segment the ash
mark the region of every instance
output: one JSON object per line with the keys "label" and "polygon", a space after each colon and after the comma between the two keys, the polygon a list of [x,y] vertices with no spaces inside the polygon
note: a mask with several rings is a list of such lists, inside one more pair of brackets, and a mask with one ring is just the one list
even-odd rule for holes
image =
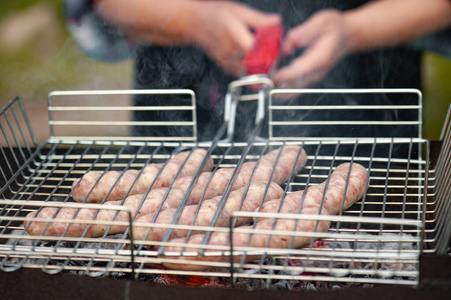
{"label": "ash", "polygon": [[[389,275],[383,276],[377,275],[377,271],[390,271],[385,274],[396,273],[396,271],[418,271],[418,263],[400,261],[395,259],[383,261],[371,261],[347,259],[334,261],[334,259],[329,257],[321,257],[315,256],[302,259],[284,258],[266,258],[262,266],[271,265],[287,266],[287,271],[274,272],[274,277],[277,275],[298,275],[330,277],[330,279],[321,281],[309,280],[282,280],[274,279],[270,280],[266,279],[239,279],[236,285],[250,290],[265,289],[271,289],[278,290],[282,289],[291,290],[320,290],[350,288],[356,287],[361,288],[366,288],[373,287],[375,284],[364,283],[362,279],[380,278],[392,280],[415,280],[416,278],[406,278],[401,276]],[[397,251],[413,251],[417,249],[417,244],[408,242],[382,242],[378,243],[357,241],[353,242],[345,241],[339,241],[338,239],[333,241],[316,241],[313,247],[331,250],[372,250],[372,252]],[[306,272],[294,274],[290,271],[290,266],[297,267],[307,268]],[[393,237],[393,240],[399,239],[400,235],[396,234],[384,233],[383,235],[388,238]],[[352,274],[351,270],[364,270],[366,274]],[[330,274],[322,273],[324,269],[333,269]],[[413,237],[412,235],[402,234],[403,237]],[[271,275],[268,271],[260,273]],[[340,282],[340,278],[345,279]]]}
{"label": "ash", "polygon": [[[370,288],[376,285],[364,282],[369,279],[408,280],[416,280],[416,277],[405,277],[396,275],[396,271],[418,271],[418,262],[408,262],[392,259],[375,261],[354,259],[335,260],[331,258],[314,256],[321,259],[313,259],[309,257],[301,259],[278,257],[268,257],[253,263],[259,266],[258,274],[267,275],[265,279],[243,278],[237,276],[234,283],[230,278],[205,277],[199,286],[214,286],[233,287],[249,290],[269,289],[274,290],[309,290],[313,291],[348,288]],[[366,250],[374,252],[381,252],[388,251],[393,252],[417,251],[417,244],[408,242],[382,242],[342,241],[338,238],[332,241],[316,241],[313,247],[331,250]],[[139,276],[140,280],[160,284],[189,284],[189,279],[178,276],[151,276],[143,274]],[[280,275],[303,275],[311,277],[318,276],[329,278],[326,280],[296,280],[276,279]],[[414,239],[413,235],[405,234],[401,235],[397,234],[383,233],[385,238],[396,241],[401,237]],[[272,271],[264,266],[286,266],[283,271]],[[306,272],[293,274],[292,267],[304,267]],[[255,273],[254,269],[250,270],[236,268],[235,273]],[[215,268],[213,272],[228,273],[228,268]],[[336,271],[329,274],[323,271],[330,268]],[[353,274],[352,270],[364,271],[361,274]],[[381,275],[376,271],[388,271]],[[359,232],[359,236],[364,235]]]}
{"label": "ash", "polygon": [[[365,283],[366,279],[379,278],[394,280],[413,280],[417,278],[407,278],[396,275],[396,271],[418,271],[418,261],[409,262],[396,260],[344,259],[337,259],[324,256],[298,257],[267,257],[251,263],[257,265],[258,273],[264,275],[265,279],[243,278],[236,276],[234,282],[228,277],[217,277],[183,276],[159,274],[146,274],[140,273],[135,276],[128,272],[107,272],[111,267],[118,268],[130,268],[130,263],[86,259],[76,260],[69,256],[58,260],[51,257],[47,259],[35,259],[31,255],[26,257],[25,264],[22,258],[10,258],[7,262],[8,266],[21,265],[25,266],[30,265],[50,266],[77,267],[78,270],[63,271],[74,274],[101,277],[106,277],[114,279],[136,280],[161,285],[177,285],[233,287],[250,290],[270,289],[275,290],[325,290],[347,288],[372,288],[374,284]],[[342,241],[338,238],[331,241],[316,241],[313,246],[321,249],[338,251],[343,250],[367,250],[373,252],[378,252],[390,251],[394,252],[413,251],[417,250],[417,244],[405,242],[375,242],[353,241]],[[20,245],[30,247],[34,246],[56,248],[113,249],[117,249],[120,244],[112,243],[86,243],[46,241],[38,243],[34,241],[26,239],[28,233],[19,230],[13,233],[24,235],[21,239],[7,241],[8,245]],[[308,277],[320,276],[328,280],[296,280],[276,279],[280,275],[298,275]],[[256,273],[254,270],[236,268],[235,274],[246,273]],[[400,235],[384,233],[383,235],[395,241],[399,239]],[[213,272],[229,273],[230,269],[222,268],[214,268]],[[272,270],[264,266],[276,266],[283,266],[282,270]],[[107,237],[111,239],[122,239],[123,235]],[[92,268],[104,269],[104,272],[93,272]],[[147,267],[162,269],[162,267],[156,265]],[[377,271],[389,271],[379,276]],[[401,237],[415,237],[404,233]],[[364,271],[358,274],[352,270]],[[325,268],[332,271],[324,272]],[[299,273],[300,268],[305,271]],[[298,270],[296,274],[292,272]]]}

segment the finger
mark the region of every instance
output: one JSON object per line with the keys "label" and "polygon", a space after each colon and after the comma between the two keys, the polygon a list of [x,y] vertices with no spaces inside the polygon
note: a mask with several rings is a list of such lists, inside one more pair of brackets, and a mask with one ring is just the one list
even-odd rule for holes
{"label": "finger", "polygon": [[250,28],[255,29],[271,26],[278,25],[281,23],[281,15],[274,13],[265,13],[247,6],[241,4],[241,9],[238,10],[238,13],[240,16],[246,23]]}
{"label": "finger", "polygon": [[284,55],[288,55],[292,53],[295,48],[303,48],[309,46],[314,40],[313,36],[319,36],[319,29],[315,28],[316,29],[310,29],[310,24],[306,23],[294,28],[288,32],[283,43],[282,48],[282,52]]}
{"label": "finger", "polygon": [[272,79],[277,86],[296,88],[302,88],[307,87],[323,79],[324,77],[333,65],[333,54],[334,48],[331,41],[327,39],[319,40],[319,41],[306,51],[305,51],[303,55],[295,60],[289,65],[275,72]]}
{"label": "finger", "polygon": [[276,72],[272,79],[274,83],[277,88],[306,88],[323,79],[326,73],[325,73],[324,69],[318,68],[313,69],[308,71],[304,68],[304,64],[302,59],[298,59],[289,66]]}
{"label": "finger", "polygon": [[237,51],[245,53],[244,54],[243,56],[251,49],[255,39],[253,34],[247,26],[243,23],[237,20],[233,22],[231,22],[229,31],[231,36],[230,39],[234,41],[236,47],[238,47]]}
{"label": "finger", "polygon": [[315,14],[306,21],[302,24],[290,30],[287,34],[282,48],[283,52],[288,54],[292,52],[294,48],[303,48],[308,46],[314,43],[317,38],[321,36],[323,29],[330,17],[333,12],[329,11],[326,11]]}
{"label": "finger", "polygon": [[303,83],[304,78],[303,77],[302,62],[301,58],[298,58],[289,65],[276,71],[271,78],[277,88],[302,88],[307,87]]}
{"label": "finger", "polygon": [[238,16],[239,22],[234,22],[231,26],[231,31],[237,40],[239,46],[247,52],[251,49],[254,43],[255,39],[254,35],[251,31],[251,29],[256,29],[274,25],[280,24],[280,16],[273,14],[267,14],[245,7],[239,11],[240,12]]}

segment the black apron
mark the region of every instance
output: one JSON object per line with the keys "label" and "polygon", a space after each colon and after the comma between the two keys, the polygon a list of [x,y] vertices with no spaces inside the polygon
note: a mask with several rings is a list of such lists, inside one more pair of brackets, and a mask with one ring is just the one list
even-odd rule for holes
{"label": "black apron", "polygon": [[[140,89],[191,89],[196,93],[197,113],[197,124],[199,140],[212,140],[223,119],[224,98],[230,81],[237,79],[225,74],[199,47],[158,47],[141,45],[136,53],[135,88]],[[421,53],[406,47],[396,47],[397,48],[382,49],[349,56],[337,63],[324,80],[317,84],[312,88],[420,88],[420,65]],[[302,23],[317,11],[326,8],[335,8],[343,11],[355,8],[367,2],[358,0],[337,1],[333,0],[254,0],[241,2],[266,12],[278,12],[282,17],[286,31]],[[368,104],[416,104],[415,99],[400,99],[404,96],[373,97],[366,95],[361,99],[356,99],[357,95],[336,95],[333,103],[351,104],[364,102]],[[256,103],[249,102],[240,106],[237,126],[239,126],[237,140],[245,139],[254,121]],[[410,111],[402,112],[397,114],[372,111],[361,116],[361,120],[414,120],[419,117]],[[133,135],[146,136],[171,136],[176,137],[181,134],[177,128],[170,129],[157,127],[148,128],[136,126],[133,131]],[[337,136],[362,136],[367,137],[388,136],[378,128],[365,127],[356,129],[343,131],[338,130],[333,134]],[[149,96],[140,95],[135,98],[135,105],[155,105],[179,101],[177,96],[163,98],[152,96],[149,103]],[[138,112],[133,115],[136,121],[144,121],[166,119],[171,112]],[[330,136],[330,128],[325,133],[321,127],[302,131],[303,136]],[[307,116],[294,112],[285,118],[292,119],[316,120],[314,112]],[[331,112],[331,119],[347,120],[349,111]],[[327,104],[323,101],[318,103],[316,95],[302,95],[304,103]],[[411,128],[395,135],[400,136],[415,136],[418,129],[415,125]],[[281,64],[288,64],[292,58],[302,54],[302,49],[298,49],[292,57],[284,59]],[[174,118],[191,120],[190,114],[179,114]]]}

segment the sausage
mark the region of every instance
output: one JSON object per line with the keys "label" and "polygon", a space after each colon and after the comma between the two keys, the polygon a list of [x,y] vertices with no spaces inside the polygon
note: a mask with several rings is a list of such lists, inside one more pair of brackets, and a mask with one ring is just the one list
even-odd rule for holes
{"label": "sausage", "polygon": [[[330,177],[327,189],[325,191],[326,181],[319,185],[308,188],[303,201],[303,191],[295,192],[288,195],[283,199],[278,199],[265,202],[262,206],[261,212],[267,212],[276,213],[280,211],[284,213],[302,214],[319,215],[330,215],[339,213],[342,205],[344,210],[364,196],[368,174],[364,167],[356,163],[351,164],[347,163],[337,167]],[[300,248],[310,244],[311,238],[305,237],[294,237],[275,234],[269,240],[269,235],[261,234],[253,234],[234,232],[233,237],[234,247],[242,247],[246,246],[264,248],[287,248],[292,240],[294,248]],[[326,232],[331,224],[327,221],[303,220],[297,222],[293,219],[284,219],[276,220],[272,218],[257,218],[255,225],[256,229],[265,230],[296,231],[313,232],[317,225],[316,232]],[[207,244],[209,246],[228,246],[229,234],[222,232],[213,232]],[[201,270],[208,269],[208,265],[200,265],[174,262],[164,264],[167,268],[189,270]],[[185,238],[176,238],[169,241],[169,243],[184,243],[198,245],[204,240],[206,234],[197,234],[190,237],[187,242]],[[201,257],[185,257],[186,260],[199,261],[228,262],[229,256],[203,256]],[[181,247],[169,246],[166,251],[180,251]],[[245,258],[246,262],[257,258],[251,256]],[[252,225],[239,228],[251,229]],[[189,251],[189,248],[184,248],[184,251]],[[234,259],[240,261],[240,257]],[[348,173],[350,169],[349,180]]]}
{"label": "sausage", "polygon": [[[230,218],[235,211],[254,211],[263,202],[273,199],[280,198],[283,194],[283,189],[275,183],[257,182],[251,184],[248,190],[244,187],[231,192],[225,201],[217,220],[213,226],[220,227],[225,227],[229,225]],[[162,240],[167,231],[167,228],[157,227],[150,227],[149,224],[172,224],[177,208],[171,208],[163,211],[158,214],[148,214],[136,220],[133,230],[133,236],[135,240],[159,241]],[[220,207],[223,196],[218,196],[209,200],[205,200],[199,205],[189,205],[184,208],[176,224],[190,226],[209,226],[213,219],[214,214]],[[189,233],[187,229],[173,229],[171,238],[185,236]],[[235,227],[252,221],[252,218],[240,217],[236,219]],[[197,210],[198,212],[196,219],[195,217]]]}
{"label": "sausage", "polygon": [[[72,219],[77,211],[77,209],[69,208],[45,207],[40,210],[39,213],[37,211],[31,212],[26,216],[30,218],[35,217],[53,219],[61,220],[57,222],[51,222],[46,231],[45,229],[49,222],[34,221],[30,222],[28,221],[24,221],[24,226],[30,235],[41,235],[43,232],[45,236],[61,236],[64,231],[69,225],[67,221]],[[66,234],[66,236],[81,236],[87,226],[86,224],[77,223],[73,223]],[[96,210],[80,209],[77,218],[84,220],[93,220]],[[91,233],[87,232],[86,237],[92,237]]]}
{"label": "sausage", "polygon": [[[33,235],[58,236],[62,236],[67,228],[67,232],[63,236],[78,237],[102,237],[107,230],[109,235],[125,232],[128,226],[122,225],[112,225],[108,231],[109,225],[97,224],[92,224],[88,227],[88,223],[70,223],[66,221],[71,219],[89,221],[93,220],[100,221],[116,222],[118,221],[129,222],[129,216],[127,212],[121,211],[102,209],[74,208],[67,208],[45,207],[38,211],[28,213],[27,217],[34,218],[49,218],[57,220],[53,222],[29,221],[24,221],[24,226],[29,234]],[[136,214],[136,218],[155,212],[162,206],[162,210],[179,206],[184,195],[184,191],[179,189],[173,188],[168,192],[168,188],[158,188],[150,191],[145,199],[143,194],[129,196],[123,201],[110,201],[105,203],[104,206],[118,205],[122,205],[130,209],[132,216]],[[87,228],[87,233],[83,234]],[[48,225],[47,230],[44,228]]]}
{"label": "sausage", "polygon": [[[304,232],[308,233],[313,232],[316,227],[316,232],[327,232],[331,222],[324,220],[319,221],[315,220],[303,219],[297,221],[294,219],[265,219],[255,224],[255,231],[262,230],[274,230],[287,232],[287,235],[274,234],[234,232],[232,237],[234,247],[282,248],[287,250],[292,242],[292,248],[301,248],[310,244],[312,237],[304,236],[295,236],[291,233],[298,232]],[[165,267],[171,269],[177,269],[195,271],[205,270],[212,267],[207,264],[196,264],[197,261],[217,263],[215,262],[229,262],[230,258],[226,255],[216,256],[207,255],[209,256],[178,256],[173,258],[179,259],[183,259],[191,261],[190,263],[182,262],[162,262]],[[230,241],[229,237],[229,233],[221,232],[213,232],[210,237],[207,244],[208,246],[227,247]],[[187,242],[185,237],[170,240],[170,243],[178,243],[192,245],[201,245],[205,237],[205,234],[195,234],[190,237]],[[328,215],[327,211],[322,209],[317,205],[303,207],[301,214],[308,215]],[[176,246],[170,246],[165,249],[169,252],[180,252],[182,247]],[[199,248],[191,247],[184,247],[183,252],[197,252]],[[257,256],[245,256],[246,262],[254,260],[258,258]],[[234,261],[238,262],[243,258],[240,256],[235,256]],[[253,229],[253,226],[243,226],[238,228]],[[204,251],[216,251],[208,249]]]}
{"label": "sausage", "polygon": [[[232,191],[246,186],[252,177],[253,182],[261,181],[266,182],[270,181],[281,184],[288,180],[292,171],[296,174],[303,168],[307,160],[307,155],[304,149],[296,145],[288,145],[272,151],[262,157],[259,162],[247,162],[242,165],[231,188]],[[190,204],[198,204],[204,193],[203,199],[210,199],[219,195],[223,195],[235,171],[235,168],[220,168],[215,173],[207,172],[202,173],[199,177],[191,192],[188,202]],[[176,180],[173,186],[186,190],[193,179],[192,177],[183,177]],[[278,156],[281,150],[280,157]],[[212,175],[211,181],[209,181]]]}
{"label": "sausage", "polygon": [[[261,212],[295,213],[302,207],[306,205],[321,204],[327,210],[330,215],[335,215],[339,213],[341,209],[346,210],[359,199],[363,197],[365,190],[368,177],[368,172],[363,166],[357,163],[345,163],[340,165],[333,171],[328,180],[318,185],[312,186],[305,191],[300,191],[294,192],[286,196],[282,201],[278,200],[269,201],[263,204]],[[327,191],[323,193],[327,183]]]}
{"label": "sausage", "polygon": [[[72,197],[76,202],[99,203],[104,201],[119,200],[123,199],[130,189],[129,195],[142,194],[146,192],[152,184],[152,188],[165,187],[169,186],[174,179],[182,165],[186,161],[178,176],[180,177],[194,175],[205,157],[207,151],[203,149],[197,149],[195,150],[182,152],[176,155],[165,164],[150,164],[145,166],[140,176],[138,170],[128,170],[124,172],[115,171],[101,172],[95,171],[86,173],[81,179],[75,180],[72,186]],[[210,157],[203,170],[205,171],[213,169],[213,161]],[[108,198],[104,199],[108,193]]]}
{"label": "sausage", "polygon": [[[125,172],[121,179],[116,183],[119,172],[111,171],[104,174],[100,172],[90,172],[81,179],[78,192],[86,194],[95,185],[93,191],[88,197],[88,202],[97,202],[92,198],[104,197],[110,187],[115,186],[108,199],[113,195],[125,194],[130,187],[121,184],[122,180],[128,183],[133,182],[138,174],[138,170],[130,170]],[[282,148],[282,152],[276,166],[273,177],[279,181],[287,180],[291,173],[291,169],[295,164],[295,172],[299,171],[305,163],[306,159],[305,151],[297,146],[287,146]],[[215,174],[207,194],[206,199],[212,195],[222,195],[234,171],[233,169],[220,169]],[[273,167],[280,149],[276,149],[263,157],[258,166],[253,179],[269,179],[269,167]],[[109,210],[101,210],[96,214],[96,210],[92,211],[86,209],[78,212],[76,219],[90,220],[94,219],[110,221],[117,212]],[[51,218],[55,217],[59,220],[71,220],[77,212],[67,208],[61,209],[57,215],[58,208],[42,208],[39,218],[45,216]],[[250,177],[252,170],[255,166],[255,162],[244,163],[242,168],[245,172],[237,174],[240,180],[235,181],[234,189],[238,187],[237,182],[244,186]],[[186,169],[196,170],[201,157],[205,156],[205,150],[198,150],[194,150],[182,171]],[[167,165],[160,176],[164,174],[165,170],[172,168],[174,176],[189,152],[184,152],[173,158],[174,162],[169,161]],[[46,230],[45,235],[61,235],[70,223],[66,222],[52,222],[50,228]],[[135,184],[131,193],[135,192],[143,182],[150,182],[154,179],[146,177],[149,169],[159,170],[160,165],[153,164],[147,166]],[[86,228],[87,224],[80,224],[72,223],[65,235],[81,236]],[[92,224],[88,229],[87,236],[103,236],[107,226]],[[28,230],[31,234],[40,235],[48,223],[33,221]],[[210,175],[205,176],[208,172],[201,175],[198,181],[199,185],[196,190],[202,193]],[[185,189],[192,179],[182,172],[180,182],[186,183],[178,185]],[[115,220],[128,221],[128,215],[123,212],[119,212]],[[112,226],[107,234],[123,232],[126,227],[116,229],[116,226]],[[210,159],[206,168],[212,168],[213,163]],[[145,206],[139,210],[138,217],[143,214]],[[123,204],[127,206],[132,205],[130,199]],[[31,212],[29,216],[33,217],[36,213]],[[111,204],[120,204],[120,202],[111,202]],[[140,200],[143,196],[137,196]],[[128,207],[134,212],[134,208]],[[151,203],[149,200],[144,203]],[[154,211],[147,211],[148,214]],[[102,179],[97,182],[102,175]],[[225,177],[225,181],[220,179]],[[77,189],[73,189],[75,194]],[[79,200],[85,196],[80,196]]]}

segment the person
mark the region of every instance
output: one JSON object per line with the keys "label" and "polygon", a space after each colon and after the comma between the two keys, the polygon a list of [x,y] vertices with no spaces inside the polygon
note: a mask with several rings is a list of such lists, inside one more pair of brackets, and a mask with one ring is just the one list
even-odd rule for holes
{"label": "person", "polygon": [[[222,1],[180,0],[93,0],[65,1],[65,7],[69,28],[81,46],[92,58],[112,61],[133,55],[135,59],[135,87],[139,89],[159,89],[190,88],[196,93],[199,137],[206,140],[211,139],[223,117],[223,100],[229,83],[244,74],[243,59],[254,43],[254,31],[267,26],[281,24],[287,31],[282,47],[284,55],[279,67],[270,77],[278,88],[421,88],[421,52],[406,43],[451,26],[451,0],[380,0],[376,1],[356,0],[337,1],[327,0],[288,0],[284,1],[264,0]],[[370,99],[370,103],[385,104],[401,103],[413,104],[412,100],[387,97]],[[134,114],[135,121],[157,120],[163,117],[161,112],[145,113],[138,111]],[[178,135],[177,131],[165,132],[149,131],[143,127],[134,127],[134,135]],[[357,131],[364,136],[385,136],[387,132],[380,132],[372,127],[367,130],[356,129],[345,134],[353,135]],[[362,119],[381,118],[385,120],[411,119],[413,115],[395,115],[385,116],[363,115]],[[86,30],[86,23],[90,23],[94,39],[81,38],[80,30]],[[148,105],[148,97],[140,95],[135,98],[135,105]],[[240,108],[240,114],[247,115],[255,109],[254,103]],[[419,130],[414,126],[400,136],[412,136]],[[315,136],[323,134],[319,128],[305,133]],[[156,104],[177,99],[152,99]],[[354,102],[344,96],[337,101],[343,103]],[[346,112],[340,114],[339,118],[347,118]],[[303,96],[306,102],[318,103]],[[290,118],[304,117],[294,114]]]}

